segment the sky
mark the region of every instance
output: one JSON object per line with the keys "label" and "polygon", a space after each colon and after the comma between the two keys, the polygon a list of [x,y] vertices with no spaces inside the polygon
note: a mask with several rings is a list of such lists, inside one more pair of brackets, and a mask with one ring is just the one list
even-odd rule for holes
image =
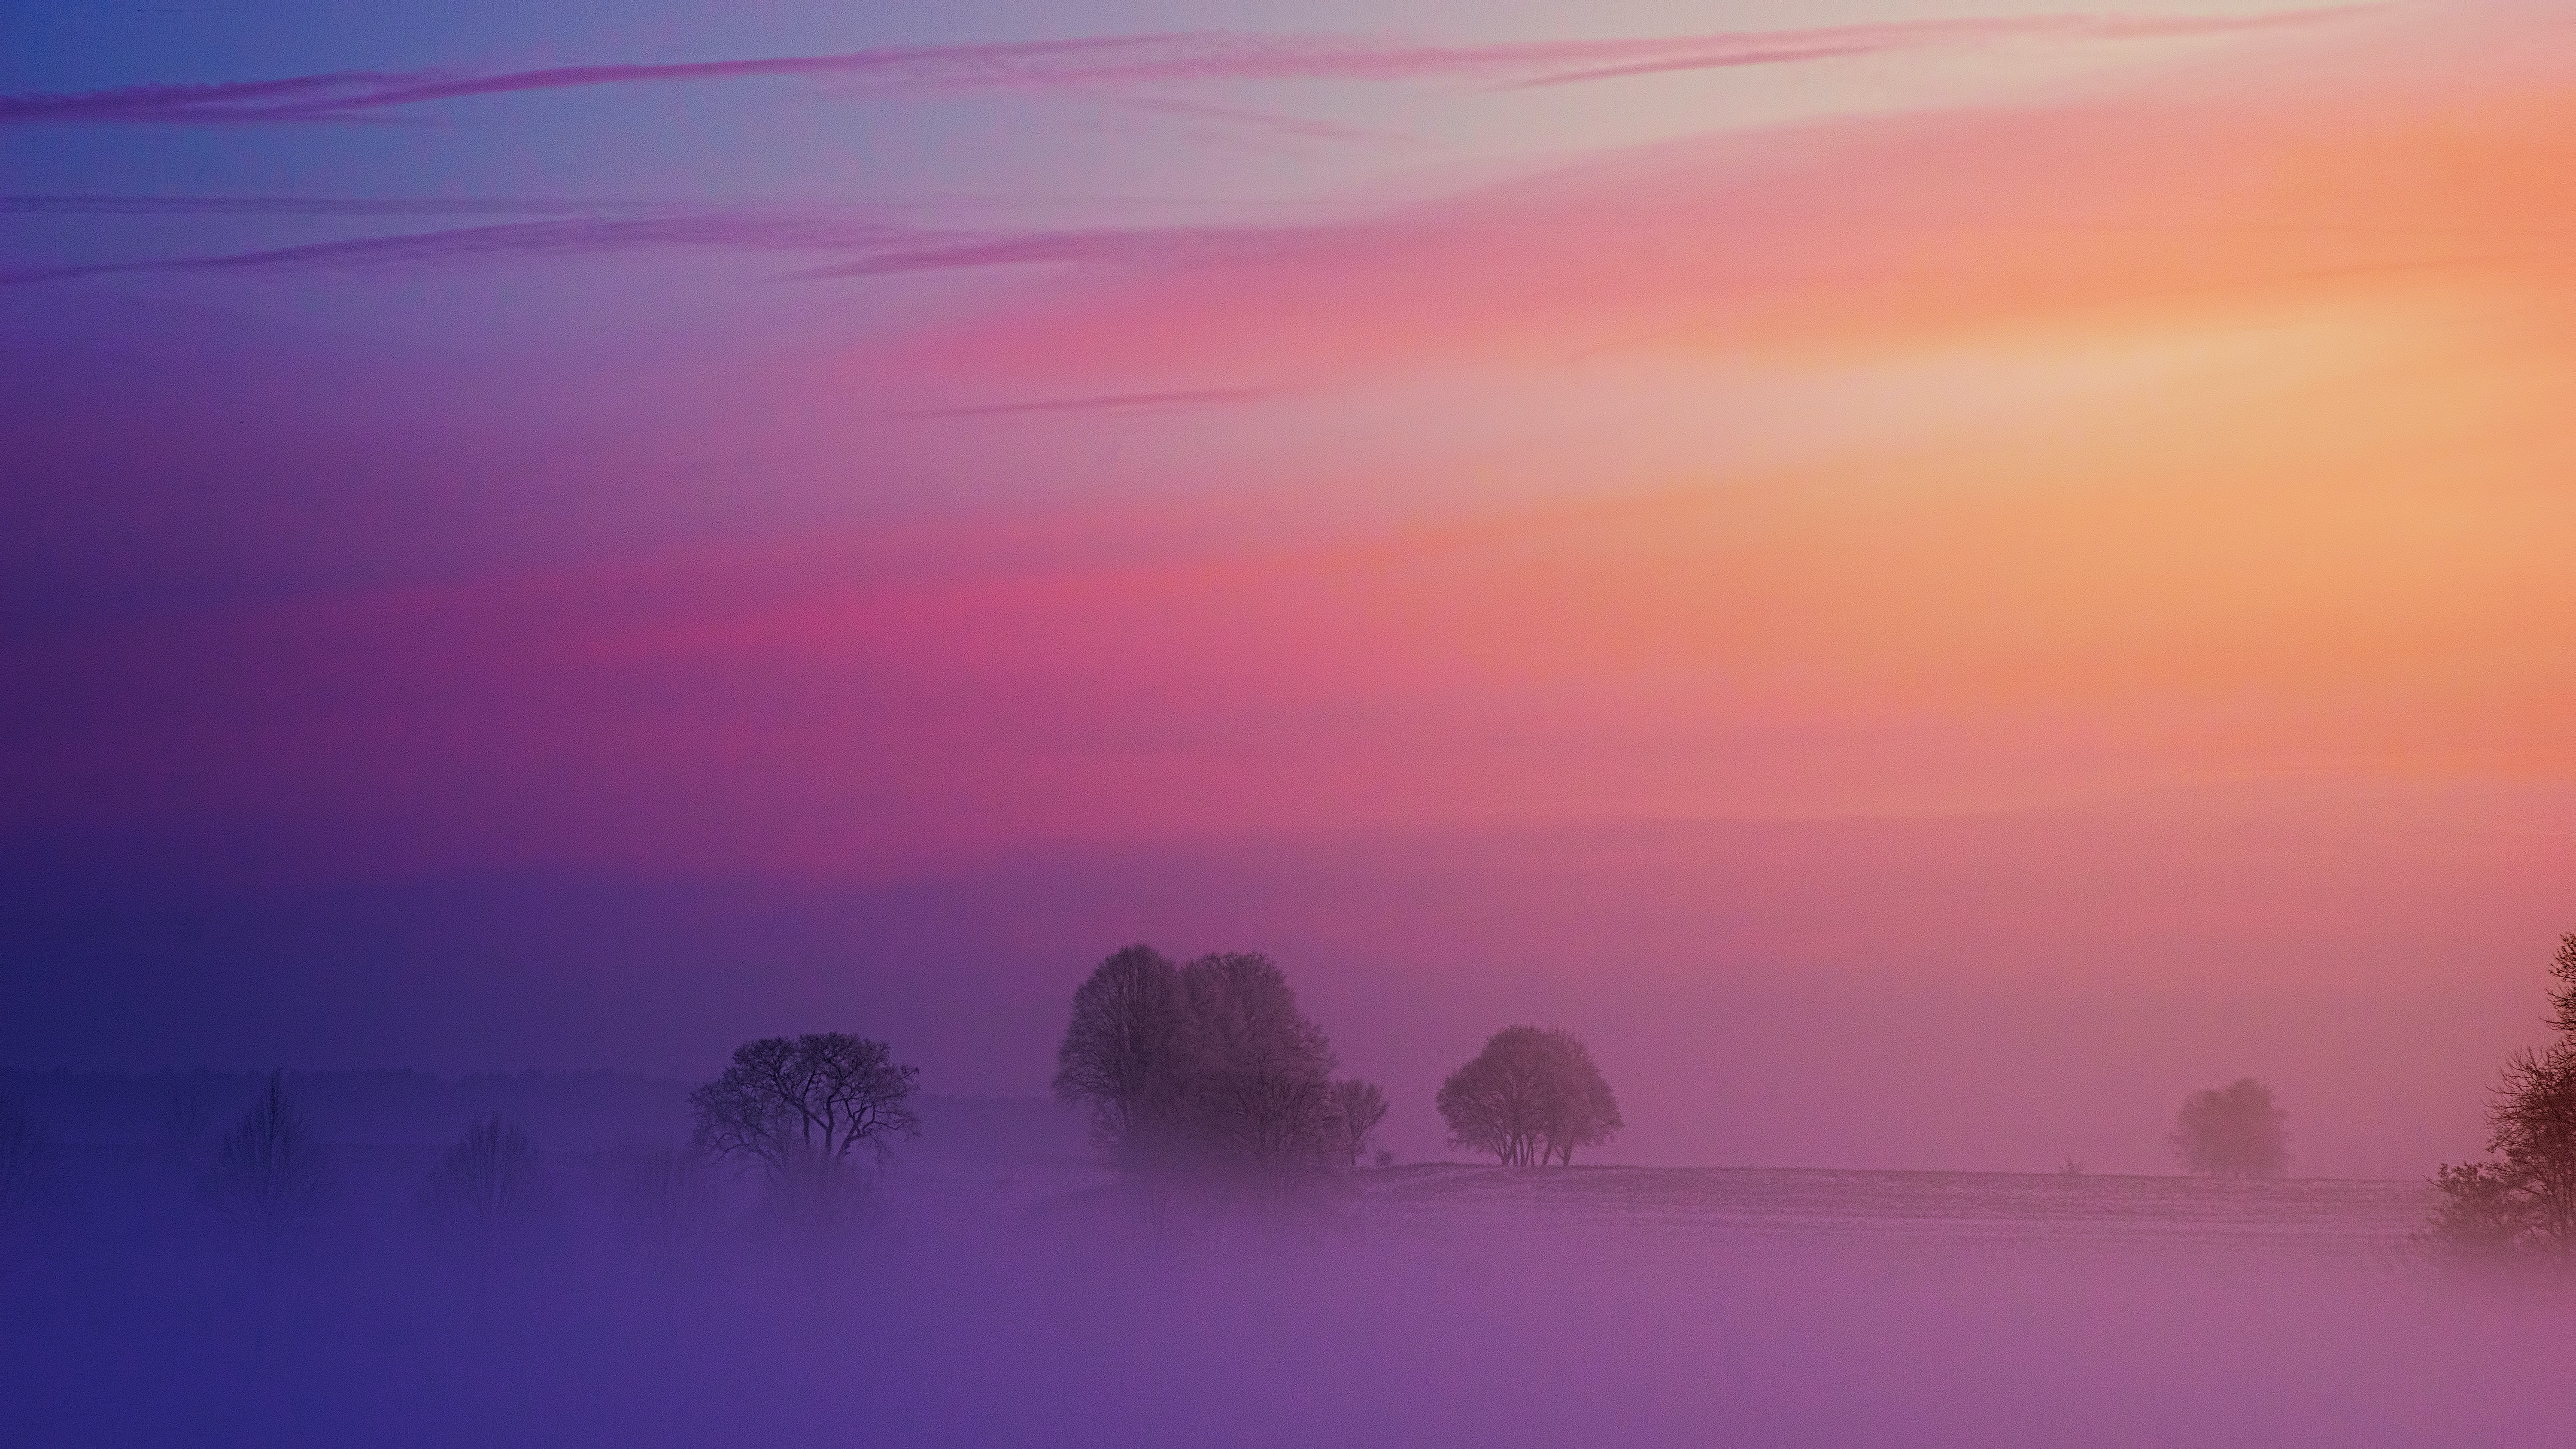
{"label": "sky", "polygon": [[2576,918],[2576,436],[2562,402],[2576,378],[2576,37],[2540,3],[1992,5],[998,3],[869,12],[813,4],[68,7],[0,4],[0,1060],[27,1066],[594,1067],[702,1076],[744,1035],[832,1028],[885,1037],[950,1093],[1043,1092],[1066,997],[1092,961],[1129,941],[1275,954],[1358,1073],[1388,1083],[1406,1156],[1443,1152],[1430,1091],[1493,1028],[1527,1019],[1580,1031],[1624,1096],[1630,1161],[2158,1171],[2181,1096],[2250,1072],[2277,1087],[2306,1172],[2410,1175],[2471,1154],[2494,1061],[2538,1032],[2548,956]]}

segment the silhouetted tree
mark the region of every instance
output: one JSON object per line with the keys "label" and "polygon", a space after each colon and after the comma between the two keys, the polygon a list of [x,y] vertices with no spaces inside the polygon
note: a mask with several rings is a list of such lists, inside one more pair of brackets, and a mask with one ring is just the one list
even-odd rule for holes
{"label": "silhouetted tree", "polygon": [[1180,970],[1190,1020],[1190,1073],[1182,1096],[1186,1133],[1203,1162],[1220,1169],[1277,1179],[1326,1163],[1334,1147],[1329,1073],[1335,1062],[1326,1034],[1301,1012],[1283,974],[1267,957],[1252,953],[1216,953],[1196,959]]}
{"label": "silhouetted tree", "polygon": [[1333,1149],[1337,1162],[1356,1166],[1368,1151],[1370,1138],[1388,1113],[1388,1105],[1381,1089],[1373,1083],[1354,1079],[1335,1081],[1331,1087]]}
{"label": "silhouetted tree", "polygon": [[774,1184],[796,1194],[824,1195],[863,1143],[880,1162],[891,1154],[893,1136],[919,1136],[919,1119],[910,1105],[918,1069],[893,1063],[886,1043],[840,1033],[759,1039],[738,1047],[726,1072],[691,1093],[699,1147],[714,1156],[750,1159],[766,1167]]}
{"label": "silhouetted tree", "polygon": [[531,1214],[544,1190],[541,1158],[528,1134],[497,1111],[471,1124],[443,1156],[424,1187],[423,1206],[435,1223],[466,1234],[487,1247]]}
{"label": "silhouetted tree", "polygon": [[2275,1105],[2270,1088],[2248,1076],[2226,1086],[2194,1092],[2183,1102],[2170,1141],[2183,1165],[2192,1173],[2247,1178],[2277,1178],[2285,1174],[2288,1161],[2286,1114]]}
{"label": "silhouetted tree", "polygon": [[273,1071],[249,1108],[222,1142],[217,1156],[214,1183],[219,1200],[271,1241],[310,1214],[318,1202],[325,1183],[326,1158],[305,1117],[284,1089],[282,1071]]}
{"label": "silhouetted tree", "polygon": [[1546,1115],[1553,1093],[1545,1062],[1535,1048],[1537,1028],[1515,1027],[1496,1033],[1479,1054],[1447,1077],[1436,1095],[1436,1106],[1450,1129],[1452,1145],[1495,1154],[1504,1165],[1519,1166],[1535,1163],[1545,1139]]}
{"label": "silhouetted tree", "polygon": [[1492,1153],[1506,1166],[1541,1165],[1553,1159],[1570,1164],[1575,1149],[1605,1141],[1624,1125],[1613,1094],[1581,1040],[1564,1030],[1517,1026],[1497,1031],[1477,1056],[1444,1080],[1436,1100],[1454,1145]]}
{"label": "silhouetted tree", "polygon": [[2490,1161],[2440,1166],[2434,1182],[2442,1197],[2432,1225],[2436,1241],[2449,1248],[2473,1252],[2531,1251],[2555,1255],[2576,1254],[2576,932],[2563,936],[2550,970],[2558,982],[2549,1019],[2559,1038],[2542,1048],[2517,1050],[2507,1060],[2488,1107]]}
{"label": "silhouetted tree", "polygon": [[1145,1166],[1172,1155],[1181,1133],[1182,1100],[1197,1054],[1189,1006],[1178,968],[1151,948],[1140,944],[1119,950],[1101,962],[1075,993],[1070,1020],[1061,1044],[1053,1088],[1059,1099],[1089,1106],[1095,1143],[1131,1167]]}
{"label": "silhouetted tree", "polygon": [[1542,1161],[1551,1155],[1570,1167],[1575,1150],[1606,1142],[1625,1125],[1614,1095],[1584,1043],[1562,1028],[1548,1031],[1549,1048],[1558,1056],[1558,1070],[1563,1087],[1547,1120]]}
{"label": "silhouetted tree", "polygon": [[0,1097],[0,1215],[5,1215],[32,1202],[52,1153],[49,1139],[35,1119],[14,1101]]}
{"label": "silhouetted tree", "polygon": [[1197,1173],[1280,1182],[1339,1160],[1332,1052],[1325,1032],[1302,1013],[1282,971],[1265,957],[1252,953],[1213,953],[1177,967],[1141,944],[1106,958],[1076,992],[1054,1084],[1059,1097],[1091,1106],[1096,1140],[1130,1170],[1187,1169]]}
{"label": "silhouetted tree", "polygon": [[2552,1009],[2549,1022],[2563,1040],[2576,1043],[2576,932],[2562,934],[2559,948],[2551,964],[2550,974],[2560,984],[2551,994]]}

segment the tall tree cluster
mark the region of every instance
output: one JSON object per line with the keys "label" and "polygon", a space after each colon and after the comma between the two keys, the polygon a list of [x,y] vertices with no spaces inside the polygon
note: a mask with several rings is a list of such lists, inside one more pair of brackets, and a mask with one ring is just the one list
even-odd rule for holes
{"label": "tall tree cluster", "polygon": [[1613,1093],[1584,1044],[1568,1030],[1513,1025],[1495,1033],[1476,1056],[1445,1079],[1435,1100],[1455,1145],[1493,1154],[1506,1166],[1532,1166],[1557,1161],[1570,1166],[1575,1150],[1605,1142],[1624,1125]]}
{"label": "tall tree cluster", "polygon": [[2439,1167],[2435,1182],[2442,1198],[2434,1222],[2435,1238],[2458,1248],[2493,1251],[2530,1251],[2562,1256],[2576,1254],[2576,932],[2564,935],[2550,969],[2557,983],[2548,1020],[2557,1035],[2545,1047],[2520,1049],[2508,1058],[2487,1110],[2489,1160]]}
{"label": "tall tree cluster", "polygon": [[1255,953],[1213,953],[1178,966],[1148,946],[1136,944],[1104,959],[1076,991],[1053,1085],[1058,1097],[1089,1106],[1096,1142],[1129,1170],[1190,1172],[1276,1181],[1356,1160],[1386,1107],[1373,1084],[1332,1080],[1336,1060],[1325,1032],[1302,1012],[1282,970]]}

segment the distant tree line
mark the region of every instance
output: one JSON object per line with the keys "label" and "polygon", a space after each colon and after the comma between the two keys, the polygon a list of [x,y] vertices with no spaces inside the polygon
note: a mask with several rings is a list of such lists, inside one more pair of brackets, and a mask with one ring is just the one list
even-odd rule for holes
{"label": "distant tree line", "polygon": [[[1128,1173],[1281,1188],[1362,1163],[1390,1110],[1377,1083],[1334,1076],[1338,1061],[1327,1032],[1305,1013],[1283,970],[1260,953],[1218,951],[1178,964],[1142,943],[1111,953],[1076,987],[1055,1061],[1054,1095],[1086,1110],[1095,1147]],[[782,1206],[826,1216],[923,1126],[914,1105],[919,1074],[883,1041],[829,1031],[741,1043],[723,1070],[687,1096],[694,1127],[687,1147],[642,1153],[626,1196],[638,1230],[671,1241],[710,1198],[704,1167],[731,1163],[757,1176]],[[2552,965],[2551,1041],[2508,1057],[2488,1108],[2487,1159],[2439,1167],[2432,1241],[2456,1250],[2576,1257],[2576,932],[2563,937]],[[1566,1166],[1625,1127],[1617,1097],[1585,1043],[1563,1028],[1507,1025],[1442,1081],[1434,1101],[1453,1146],[1489,1155],[1505,1167]],[[206,1197],[271,1244],[311,1218],[329,1189],[332,1162],[279,1071],[207,1149],[209,1108],[192,1082],[172,1088],[159,1127],[165,1154],[198,1163]],[[478,1116],[439,1158],[418,1194],[425,1218],[475,1243],[496,1244],[546,1202],[545,1158],[523,1124],[494,1110]],[[2168,1140],[2185,1169],[2214,1177],[2279,1178],[2289,1163],[2286,1117],[2268,1086],[2250,1077],[2188,1095]],[[54,1149],[30,1113],[0,1097],[0,1218],[25,1207],[38,1192]]]}
{"label": "distant tree line", "polygon": [[[1076,987],[1052,1082],[1056,1097],[1085,1108],[1094,1144],[1123,1171],[1277,1189],[1362,1165],[1391,1109],[1379,1084],[1338,1076],[1330,1037],[1304,1010],[1280,966],[1259,953],[1218,951],[1179,964],[1140,944],[1110,954]],[[798,1221],[828,1221],[903,1140],[920,1136],[917,1068],[896,1061],[888,1042],[826,1031],[742,1042],[722,1071],[687,1095],[693,1130],[686,1147],[636,1153],[621,1215],[645,1237],[675,1242],[710,1198],[706,1169],[730,1163],[752,1176]],[[1436,1102],[1454,1143],[1515,1167],[1573,1163],[1576,1152],[1605,1142],[1623,1126],[1617,1100],[1583,1042],[1562,1029],[1515,1026],[1502,1029],[1441,1085]],[[228,1126],[212,1120],[202,1072],[173,1082],[159,1117],[161,1153],[193,1167],[206,1199],[273,1247],[314,1219],[332,1187],[334,1163],[281,1070],[260,1078],[254,1098]],[[435,1160],[415,1194],[422,1221],[454,1238],[494,1252],[543,1213],[550,1195],[545,1156],[523,1122],[498,1109],[479,1112]],[[33,1197],[52,1149],[31,1114],[0,1098],[0,1215]],[[375,1074],[408,1086],[412,1074]]]}

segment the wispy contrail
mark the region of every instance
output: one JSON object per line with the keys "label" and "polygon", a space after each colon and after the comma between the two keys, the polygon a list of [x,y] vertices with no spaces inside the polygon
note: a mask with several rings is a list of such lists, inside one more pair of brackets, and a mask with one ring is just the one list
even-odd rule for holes
{"label": "wispy contrail", "polygon": [[835,54],[678,63],[571,65],[480,75],[429,70],[335,72],[255,81],[144,85],[93,91],[0,96],[0,124],[107,122],[188,123],[342,121],[393,108],[471,97],[574,88],[774,78],[837,78],[894,86],[1025,89],[1211,81],[1318,80],[1373,81],[1467,80],[1507,85],[1558,84],[1644,73],[1798,62],[1911,49],[2030,38],[2074,41],[2170,38],[2314,24],[2381,7],[2357,6],[2246,16],[2151,20],[2062,16],[1988,18],[1659,38],[1440,45],[1384,39],[1177,34],[992,44],[884,47]]}

